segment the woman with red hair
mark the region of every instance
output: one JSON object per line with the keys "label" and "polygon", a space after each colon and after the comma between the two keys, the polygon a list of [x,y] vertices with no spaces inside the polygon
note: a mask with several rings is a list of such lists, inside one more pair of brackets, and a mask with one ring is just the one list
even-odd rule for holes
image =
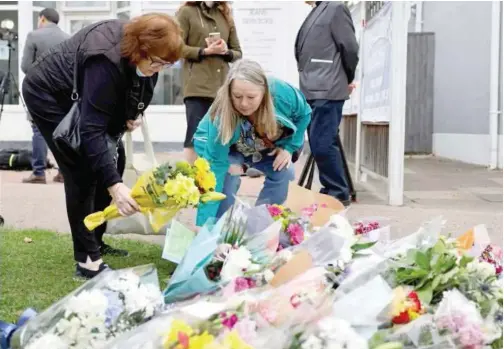
{"label": "woman with red hair", "polygon": [[[107,254],[127,256],[127,251],[115,249],[105,244],[102,238],[106,228],[102,226],[93,232],[88,231],[83,222],[85,217],[93,212],[104,210],[112,198],[123,216],[134,214],[139,208],[130,195],[130,190],[122,181],[125,159],[121,138],[124,132],[132,131],[141,124],[143,113],[150,103],[159,72],[181,58],[183,44],[179,24],[169,15],[153,13],[140,16],[126,22],[119,20],[107,20],[93,24],[81,30],[69,39],[54,47],[39,57],[24,79],[22,93],[34,122],[44,137],[60,168],[64,178],[67,212],[73,239],[74,255],[76,262],[76,275],[90,279],[108,267],[100,257]],[[54,143],[53,134],[72,107],[77,99],[80,112],[79,128],[77,137],[80,141],[79,151],[70,158]],[[75,78],[77,93],[73,92]]]}

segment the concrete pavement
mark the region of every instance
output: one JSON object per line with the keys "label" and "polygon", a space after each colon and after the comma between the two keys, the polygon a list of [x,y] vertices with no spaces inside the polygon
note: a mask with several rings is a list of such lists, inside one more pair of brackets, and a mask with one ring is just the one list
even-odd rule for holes
{"label": "concrete pavement", "polygon": [[[448,233],[459,234],[478,224],[485,224],[494,242],[501,245],[503,240],[503,171],[489,171],[485,168],[431,157],[416,159],[405,159],[405,204],[400,207],[391,207],[386,204],[383,184],[371,179],[366,183],[357,185],[358,195],[358,202],[352,205],[349,214],[350,218],[370,216],[386,217],[392,220],[393,236],[400,236],[413,232],[424,222],[441,214],[447,221],[444,232]],[[22,184],[21,179],[28,173],[3,171],[0,175],[0,213],[4,218],[7,226],[23,229],[28,228],[39,228],[68,233],[69,227],[66,216],[63,185],[51,182],[46,185]],[[239,194],[247,200],[255,200],[262,185],[263,178],[253,179],[244,177]],[[195,210],[184,210],[177,218],[189,226],[193,226]],[[163,236],[143,236],[122,236],[161,243],[165,240]],[[159,162],[169,158],[181,158],[181,153],[161,153],[157,155]],[[304,163],[303,157],[295,166],[298,177]],[[50,180],[56,171],[48,171],[47,175]],[[313,186],[318,187],[318,181]]]}

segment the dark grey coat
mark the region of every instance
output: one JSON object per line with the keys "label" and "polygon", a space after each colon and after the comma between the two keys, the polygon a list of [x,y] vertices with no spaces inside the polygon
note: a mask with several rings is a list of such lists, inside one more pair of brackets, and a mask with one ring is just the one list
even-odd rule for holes
{"label": "dark grey coat", "polygon": [[342,2],[320,1],[306,18],[298,33],[295,45],[295,56],[297,61],[300,80],[300,88],[307,100],[321,99],[336,100],[344,100],[349,99],[348,86],[354,79],[356,67],[359,60],[358,55],[359,48],[355,34],[355,30],[349,10]]}
{"label": "dark grey coat", "polygon": [[[62,42],[70,37],[70,35],[64,32],[57,24],[52,23],[48,23],[41,27],[29,33],[25,43],[21,65],[21,69],[24,74],[26,74],[38,57],[43,53],[47,51],[54,46]],[[32,119],[29,113],[27,113],[27,119],[32,122]]]}

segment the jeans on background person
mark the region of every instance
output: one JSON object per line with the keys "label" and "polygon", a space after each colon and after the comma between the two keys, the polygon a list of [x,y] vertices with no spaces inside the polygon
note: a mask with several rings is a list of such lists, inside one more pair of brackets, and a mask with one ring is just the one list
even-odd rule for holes
{"label": "jeans on background person", "polygon": [[[287,198],[289,185],[290,181],[294,180],[295,175],[293,165],[280,171],[273,171],[273,163],[276,157],[267,155],[271,150],[261,152],[263,158],[258,162],[254,163],[251,156],[246,157],[242,154],[232,150],[229,155],[229,159],[230,165],[241,165],[245,164],[262,172],[265,176],[265,180],[261,191],[255,205],[270,204],[283,204]],[[235,202],[235,196],[239,189],[241,184],[241,180],[240,175],[233,175],[226,173],[222,192],[227,196],[220,204],[217,214],[217,219],[221,217]]]}
{"label": "jeans on background person", "polygon": [[334,197],[341,201],[345,206],[349,201],[349,188],[345,174],[341,152],[337,142],[339,127],[342,117],[343,105],[345,101],[324,100],[307,100],[312,109],[312,115],[310,124],[308,128],[308,133],[310,148],[315,160],[319,173],[319,177],[322,188],[320,192]]}
{"label": "jeans on background person", "polygon": [[32,162],[33,174],[36,176],[44,176],[47,164],[47,158],[48,148],[46,142],[44,138],[37,127],[33,122],[31,125],[33,130],[32,143]]}

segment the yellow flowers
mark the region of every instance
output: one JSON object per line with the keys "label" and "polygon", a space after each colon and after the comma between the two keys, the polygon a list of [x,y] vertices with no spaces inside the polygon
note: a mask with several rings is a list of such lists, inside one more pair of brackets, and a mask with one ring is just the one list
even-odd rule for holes
{"label": "yellow flowers", "polygon": [[197,331],[183,321],[179,320],[173,320],[170,330],[163,344],[163,349],[254,349],[244,341],[243,341],[237,332],[233,331],[226,334],[221,342],[216,340],[214,336],[206,331],[198,334]]}
{"label": "yellow flowers", "polygon": [[196,169],[196,173],[195,177],[197,185],[201,189],[205,192],[214,191],[216,184],[216,180],[215,176],[213,172],[211,172],[209,163],[203,158],[199,158],[195,161],[194,166]]}
{"label": "yellow flowers", "polygon": [[195,206],[198,204],[200,197],[200,193],[199,189],[196,185],[194,179],[187,177],[180,173],[178,173],[175,179],[168,180],[165,185],[164,188],[165,193],[177,203],[177,206],[182,207]]}
{"label": "yellow flowers", "polygon": [[224,348],[231,349],[253,349],[253,347],[249,345],[244,341],[243,340],[236,331],[232,331],[225,336],[223,342]]}
{"label": "yellow flowers", "polygon": [[[200,203],[206,203],[212,201],[219,201],[225,198],[224,194],[214,192],[216,184],[216,180],[208,162],[202,158],[198,158],[192,167],[187,161],[179,161],[174,164],[168,163],[161,165],[150,171],[143,173],[132,188],[131,195],[140,207],[140,212],[149,216],[149,222],[156,233],[171,220],[180,209],[196,206]],[[119,218],[120,215],[116,205],[112,204],[103,211],[93,213],[85,218],[84,223],[90,232],[108,220]]]}

